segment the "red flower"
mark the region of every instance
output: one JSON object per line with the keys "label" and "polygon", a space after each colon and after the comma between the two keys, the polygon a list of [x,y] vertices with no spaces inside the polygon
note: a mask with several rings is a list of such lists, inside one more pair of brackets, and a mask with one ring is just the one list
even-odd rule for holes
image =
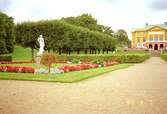
{"label": "red flower", "polygon": [[6,71],[9,72],[14,72],[15,71],[15,67],[11,66],[6,66]]}
{"label": "red flower", "polygon": [[35,69],[30,67],[21,67],[7,66],[0,66],[0,72],[14,72],[27,73],[34,73],[35,71]]}
{"label": "red flower", "polygon": [[15,72],[21,73],[23,68],[24,67],[15,67]]}
{"label": "red flower", "polygon": [[34,73],[35,71],[35,69],[30,67],[23,67],[22,70],[23,73]]}

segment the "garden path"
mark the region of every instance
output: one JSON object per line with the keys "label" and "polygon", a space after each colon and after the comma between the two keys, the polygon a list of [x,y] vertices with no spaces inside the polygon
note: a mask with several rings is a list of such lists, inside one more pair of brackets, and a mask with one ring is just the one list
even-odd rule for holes
{"label": "garden path", "polygon": [[76,83],[71,83],[67,84],[63,83],[49,83],[45,82],[25,81],[20,81],[0,80],[0,114],[166,114],[167,112],[167,63],[162,60],[158,57],[153,57],[141,64],[137,64],[127,69],[118,70],[104,75],[83,81]]}

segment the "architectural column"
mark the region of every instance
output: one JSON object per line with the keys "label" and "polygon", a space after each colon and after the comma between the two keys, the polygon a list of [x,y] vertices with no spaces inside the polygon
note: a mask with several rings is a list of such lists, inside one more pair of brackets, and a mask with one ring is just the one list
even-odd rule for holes
{"label": "architectural column", "polygon": [[154,48],[155,44],[153,42],[152,46],[152,50],[154,50]]}
{"label": "architectural column", "polygon": [[158,50],[160,50],[160,43],[156,44],[158,45]]}

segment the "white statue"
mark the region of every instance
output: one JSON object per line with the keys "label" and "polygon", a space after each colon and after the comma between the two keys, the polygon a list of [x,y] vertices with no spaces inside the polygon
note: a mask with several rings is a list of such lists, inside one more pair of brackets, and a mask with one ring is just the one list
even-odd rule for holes
{"label": "white statue", "polygon": [[44,51],[44,48],[45,44],[44,43],[44,39],[42,35],[40,35],[37,40],[38,40],[40,46],[39,53],[38,51],[37,55],[42,55]]}

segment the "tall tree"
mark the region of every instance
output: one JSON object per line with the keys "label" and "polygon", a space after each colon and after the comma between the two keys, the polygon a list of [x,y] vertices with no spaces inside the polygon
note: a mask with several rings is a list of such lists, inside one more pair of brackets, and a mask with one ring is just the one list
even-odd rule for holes
{"label": "tall tree", "polygon": [[128,37],[128,36],[126,31],[122,29],[120,29],[114,33],[114,36],[117,40],[119,45],[124,46],[128,46],[128,40],[129,42]]}
{"label": "tall tree", "polygon": [[0,12],[0,48],[1,46],[0,51],[1,49],[0,54],[8,53],[12,53],[14,48],[14,43],[13,45],[14,39],[14,35],[15,37],[14,31],[14,27],[13,18],[8,16],[9,15],[3,14],[5,13]]}
{"label": "tall tree", "polygon": [[94,18],[93,18],[91,14],[82,14],[82,15],[75,17],[71,17],[63,18],[61,19],[71,24],[78,26],[82,26],[82,27],[90,29],[90,30],[102,32],[102,26],[98,24],[96,19]]}
{"label": "tall tree", "polygon": [[103,26],[102,24],[103,32],[104,33],[108,35],[113,36],[114,31],[110,28],[112,27],[107,26]]}

